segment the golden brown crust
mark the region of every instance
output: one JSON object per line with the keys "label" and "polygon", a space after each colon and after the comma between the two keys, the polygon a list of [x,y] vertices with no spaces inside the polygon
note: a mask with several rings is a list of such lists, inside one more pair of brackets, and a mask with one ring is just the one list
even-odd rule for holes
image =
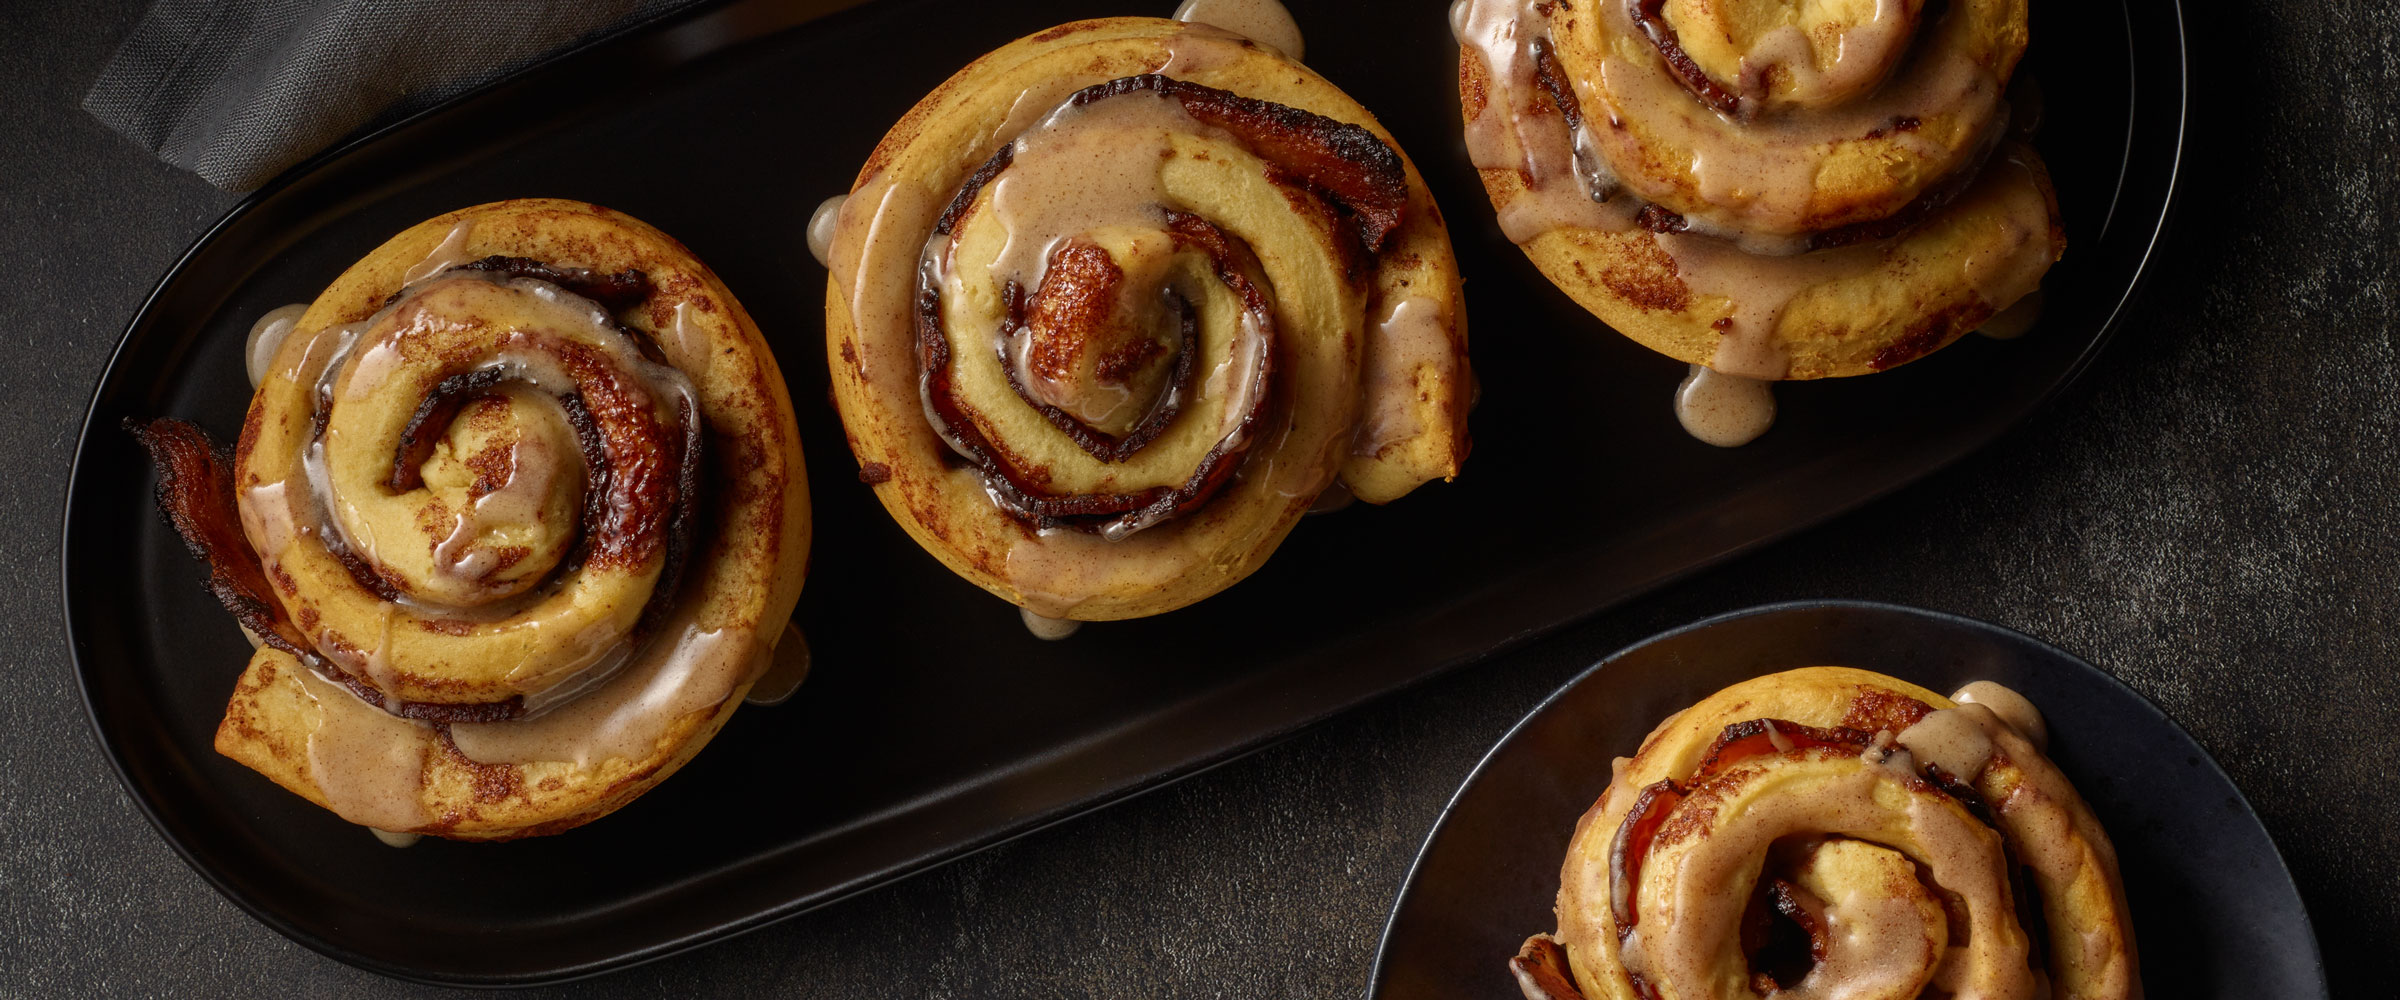
{"label": "golden brown crust", "polygon": [[[339,276],[301,318],[289,350],[309,333],[374,315],[405,283],[404,276],[459,233],[465,242],[445,251],[464,260],[500,254],[611,274],[638,270],[649,277],[651,294],[617,318],[649,337],[668,363],[691,379],[705,428],[711,473],[699,486],[710,532],[698,540],[675,600],[688,626],[703,630],[752,630],[767,644],[779,637],[798,596],[807,561],[811,518],[797,430],[782,377],[760,333],[730,291],[679,243],[636,220],[596,206],[564,200],[528,199],[471,207],[424,222],[391,239]],[[475,763],[458,750],[445,726],[414,723],[413,738],[423,749],[421,804],[428,823],[414,831],[459,839],[506,839],[557,832],[593,820],[627,803],[691,759],[739,705],[749,683],[745,679],[718,703],[669,722],[650,751],[588,762]],[[327,712],[319,698],[348,696],[312,677],[290,653],[267,647],[256,654],[230,698],[216,748],[317,804],[331,805],[311,762],[309,741]],[[294,418],[254,405],[237,452],[246,459],[265,449],[291,447]],[[286,577],[276,583],[287,602],[299,582]]]}
{"label": "golden brown crust", "polygon": [[[1751,136],[1784,136],[1818,109],[1712,112],[1701,97],[1682,92],[1629,109],[1596,68],[1605,61],[1664,74],[1670,64],[1615,7],[1533,3],[1518,30],[1543,41],[1530,59],[1545,72],[1512,84],[1472,39],[1462,47],[1458,86],[1471,141],[1510,108],[1511,87],[1533,92],[1519,128],[1556,131],[1552,151],[1526,154],[1547,164],[1548,179],[1496,152],[1478,155],[1481,179],[1503,222],[1543,274],[1596,317],[1639,343],[1679,360],[1753,378],[1810,379],[1868,374],[1905,364],[1948,345],[2030,291],[2066,247],[2055,198],[2043,161],[2030,147],[2000,141],[2007,110],[2000,96],[2025,42],[2023,0],[1980,0],[1943,6],[1938,20],[1919,29],[1901,73],[1937,62],[1926,51],[1953,53],[1958,76],[1933,89],[1955,100],[1945,113],[1881,117],[1830,143],[1797,145],[1771,169],[1806,163],[1806,205],[1769,219],[1758,188],[1781,186],[1735,173],[1712,180],[1697,173],[1705,157],[1682,144],[1696,134],[1739,151]],[[1733,5],[1669,1],[1662,15],[1781,16],[1816,5]],[[1588,183],[1614,191],[1602,211],[1562,191]],[[1844,107],[1844,115],[1884,103],[1911,81],[1900,80]],[[1574,122],[1583,122],[1581,145],[1567,137]]]}
{"label": "golden brown crust", "polygon": [[[1627,21],[1595,11],[1549,19],[1559,58],[1582,81],[1585,114],[1613,125],[1596,136],[1624,183],[1641,198],[1681,216],[1741,211],[1741,201],[1711,187],[1697,164],[1716,154],[1715,142],[1744,136],[1799,132],[1813,140],[1798,152],[1812,160],[1805,197],[1782,234],[1814,233],[1891,217],[1973,164],[2007,114],[1998,92],[2010,78],[2027,42],[2027,0],[1958,0],[1943,4],[1750,4],[1692,0],[1632,0]],[[1653,62],[1662,76],[1698,78],[1677,80],[1691,100],[1667,108],[1648,102],[1652,73],[1595,72],[1604,56],[1631,48],[1649,58],[1618,63]],[[1808,95],[1806,83],[1840,75],[1840,67],[1873,61],[1882,68],[1836,93]],[[1778,31],[1813,36],[1807,49],[1777,52]],[[1894,22],[1887,35],[1853,20],[1852,14],[1883,14]],[[1850,123],[1844,131],[1810,129],[1815,121]],[[1961,77],[1941,76],[1942,64],[1950,59]]]}
{"label": "golden brown crust", "polygon": [[[2028,150],[2015,173],[1998,166],[1933,220],[1898,239],[1868,270],[1801,293],[1781,314],[1774,340],[1790,357],[1789,380],[1870,375],[1923,357],[1977,329],[2007,303],[1992,303],[1958,275],[1958,261],[1979,254],[2006,254],[2022,240],[2038,241],[2051,261],[2064,254],[2066,240],[2045,166]],[[1726,296],[1698,293],[1685,282],[1674,259],[1648,230],[1559,229],[1540,236],[1522,249],[1554,284],[1611,327],[1651,349],[1687,363],[1714,365],[1732,303]],[[2029,198],[2049,214],[2049,224],[2036,232],[2003,223],[2012,206]],[[1507,185],[1486,172],[1487,183],[1497,191]]]}
{"label": "golden brown crust", "polygon": [[[1733,824],[1768,822],[1760,796],[1866,778],[1880,802],[1923,800],[1888,821],[1843,814],[1853,837],[1824,838],[1824,843],[1859,848],[1801,863],[1781,839],[1758,891],[1778,877],[1794,881],[1777,891],[1806,897],[1812,874],[1869,887],[1891,879],[1882,868],[1950,864],[1941,886],[1967,892],[1971,874],[1956,866],[1960,857],[2000,857],[1998,843],[2039,892],[1995,923],[1977,917],[1980,948],[2000,947],[2011,934],[2046,926],[2049,940],[2040,948],[2056,996],[2091,1000],[2140,996],[2129,917],[2111,846],[2090,810],[2038,752],[2004,725],[1995,730],[1989,765],[1955,785],[1927,765],[1895,770],[1885,756],[1900,732],[1955,704],[1930,690],[1865,670],[1817,666],[1770,675],[1729,687],[1660,722],[1631,759],[1618,759],[1609,788],[1577,824],[1561,875],[1558,934],[1580,995],[1598,1000],[1650,1000],[1711,995],[1658,979],[1659,930],[1637,915],[1668,904],[1630,894],[1671,891],[1675,879],[1700,868],[1688,858],[1714,838],[1735,836]],[[1932,963],[1969,961],[1940,944],[1969,942],[1955,890],[1947,902],[1915,902],[1952,915],[1932,920]],[[1936,814],[1968,844],[1953,856],[1912,840],[1920,829]],[[1649,950],[1637,971],[1623,954],[1628,932],[1638,930]],[[1973,873],[1973,878],[2000,879],[1997,900],[2007,904],[2019,872]],[[1893,882],[1892,900],[1913,894],[1920,874]],[[1722,943],[1736,965],[1750,946]],[[1719,892],[1750,898],[1746,884]],[[2021,909],[2039,908],[2040,920],[2026,920]],[[1677,927],[1694,916],[1675,908]],[[1778,875],[1777,864],[1803,868]]]}
{"label": "golden brown crust", "polygon": [[[1311,384],[1354,384],[1384,345],[1368,331],[1379,310],[1407,297],[1435,303],[1442,314],[1440,356],[1383,379],[1407,385],[1407,416],[1420,431],[1377,442],[1367,455],[1308,456],[1269,477],[1254,460],[1206,503],[1101,548],[1073,529],[1046,531],[995,506],[979,468],[961,464],[927,421],[910,323],[915,288],[860,293],[880,274],[914,275],[918,246],[867,261],[869,228],[930,234],[945,219],[971,232],[981,213],[964,209],[936,218],[1016,136],[1077,90],[1162,71],[1177,80],[1348,123],[1396,152],[1392,139],[1368,113],[1313,73],[1267,49],[1196,26],[1149,18],[1113,18],[1059,25],[988,53],[934,90],[894,126],[863,167],[843,215],[827,302],[827,349],[836,397],[862,478],[911,536],[953,570],[998,596],[1046,615],[1093,621],[1137,617],[1182,607],[1233,584],[1259,567],[1334,474],[1370,502],[1388,502],[1430,479],[1453,476],[1466,452],[1465,413],[1469,392],[1459,278],[1441,219],[1413,166],[1399,158],[1405,203],[1361,285],[1344,276],[1349,260],[1336,260],[1331,277],[1278,283],[1280,343],[1297,345],[1273,358],[1279,377],[1319,371],[1279,398],[1302,439],[1347,437],[1360,406],[1356,393],[1311,393]],[[1028,407],[1001,443],[1019,480],[1079,476],[1119,493],[1169,483],[1163,475],[1111,465],[1101,474],[1074,472],[1094,450],[1055,427],[1058,421]],[[1250,105],[1209,99],[1193,115],[1275,134],[1289,122]],[[1235,153],[1192,143],[1184,160],[1205,184],[1231,183]],[[1370,237],[1390,193],[1362,188],[1357,195]],[[1256,210],[1304,218],[1315,202],[1275,199]],[[1004,406],[977,410],[986,427],[1007,419]],[[1297,475],[1322,461],[1326,472]],[[984,308],[944,301],[945,309]],[[1000,304],[985,321],[997,328]]]}

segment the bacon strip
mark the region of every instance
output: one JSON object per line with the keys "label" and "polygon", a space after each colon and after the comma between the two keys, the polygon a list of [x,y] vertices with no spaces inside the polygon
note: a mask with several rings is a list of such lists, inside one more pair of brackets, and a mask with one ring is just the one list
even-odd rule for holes
{"label": "bacon strip", "polygon": [[1556,939],[1546,935],[1536,935],[1524,943],[1519,953],[1510,960],[1509,966],[1527,1000],[1586,1000],[1573,981],[1565,949]]}
{"label": "bacon strip", "polygon": [[[553,573],[568,572],[594,559],[639,562],[663,548],[661,573],[629,642],[653,631],[671,609],[696,533],[705,424],[687,401],[678,401],[676,428],[656,427],[619,382],[620,375],[586,349],[560,350],[558,359],[582,388],[559,396],[585,462],[585,495],[578,544]],[[382,692],[327,660],[290,618],[241,526],[231,457],[189,422],[164,418],[125,425],[148,452],[159,473],[158,504],[194,556],[209,568],[208,590],[263,644],[291,654],[322,676],[348,688],[364,701],[404,718],[436,723],[505,721],[523,715],[522,695],[487,703],[457,704],[388,701]],[[463,403],[514,377],[503,368],[487,368],[446,379],[422,402],[401,435],[385,487],[399,492],[422,485],[420,468]],[[459,268],[546,281],[616,311],[651,294],[650,282],[640,270],[604,275],[586,269],[560,268],[527,258],[493,256]],[[362,558],[324,537],[323,541],[362,586],[390,601],[400,596]],[[314,397],[313,434],[326,432],[329,402],[322,391]],[[648,355],[656,346],[621,324],[616,327]]]}
{"label": "bacon strip", "polygon": [[163,418],[144,422],[128,420],[124,426],[143,445],[159,473],[156,502],[196,558],[210,569],[206,587],[242,626],[266,644],[310,661],[317,656],[285,613],[241,527],[235,497],[231,455],[214,444],[205,431],[185,421]]}
{"label": "bacon strip", "polygon": [[[1248,276],[1257,265],[1253,252],[1237,238],[1197,215],[1169,210],[1166,228],[1179,244],[1206,253],[1219,280],[1241,300],[1270,346],[1254,377],[1261,383],[1238,427],[1206,454],[1183,484],[1122,493],[1054,495],[1039,484],[1046,478],[1015,467],[1005,441],[992,441],[980,432],[954,391],[950,369],[953,347],[940,319],[940,289],[931,270],[922,271],[914,307],[922,393],[934,428],[983,471],[986,484],[1003,507],[1043,525],[1099,531],[1116,519],[1134,515],[1153,522],[1199,508],[1231,479],[1243,450],[1227,448],[1223,442],[1245,442],[1269,408],[1276,328],[1267,292]],[[1303,179],[1352,212],[1362,241],[1372,251],[1380,249],[1401,220],[1407,197],[1406,176],[1397,154],[1365,129],[1302,111],[1160,76],[1150,75],[1118,79],[1079,91],[1067,101],[1074,106],[1147,91],[1178,100],[1195,119],[1232,131],[1263,157]],[[1117,441],[1084,426],[1074,417],[1035,399],[1004,360],[1002,367],[1015,394],[1100,461],[1125,462],[1162,432],[1182,405],[1181,395],[1192,381],[1197,339],[1196,319],[1185,308],[1182,351],[1169,398],[1126,438]],[[949,236],[983,190],[1012,164],[1014,143],[1005,145],[968,178],[936,221],[935,234]],[[1012,282],[1004,291],[1003,337],[1024,324],[1030,294]]]}
{"label": "bacon strip", "polygon": [[1391,234],[1402,222],[1408,198],[1406,173],[1398,154],[1365,128],[1303,110],[1153,74],[1125,78],[1088,88],[1068,99],[1077,106],[1143,89],[1176,99],[1195,120],[1229,131],[1249,145],[1254,153],[1290,171],[1356,214],[1362,242],[1370,253],[1380,253]]}
{"label": "bacon strip", "polygon": [[[1711,745],[1698,768],[1681,783],[1667,778],[1644,788],[1622,820],[1610,851],[1611,906],[1619,940],[1630,934],[1638,921],[1637,892],[1641,869],[1653,840],[1672,812],[1695,786],[1751,759],[1774,754],[1820,749],[1861,756],[1877,745],[1876,734],[1845,726],[1813,727],[1784,720],[1756,719],[1728,725]],[[1987,803],[1971,788],[1941,774],[1929,765],[1923,765],[1916,776],[1924,785],[1948,794],[1986,825],[1995,825]]]}

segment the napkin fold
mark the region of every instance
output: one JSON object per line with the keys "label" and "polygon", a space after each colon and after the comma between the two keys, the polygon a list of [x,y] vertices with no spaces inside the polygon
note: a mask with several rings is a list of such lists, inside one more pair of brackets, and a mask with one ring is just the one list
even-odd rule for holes
{"label": "napkin fold", "polygon": [[507,0],[466,3],[441,0],[158,0],[126,38],[85,97],[84,109],[157,156],[231,192],[255,189],[287,167],[362,129],[389,123],[611,30],[664,15],[699,0]]}

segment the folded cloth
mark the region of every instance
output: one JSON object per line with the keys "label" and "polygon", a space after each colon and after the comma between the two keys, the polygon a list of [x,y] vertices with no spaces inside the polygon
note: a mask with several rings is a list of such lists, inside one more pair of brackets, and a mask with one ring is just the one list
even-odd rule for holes
{"label": "folded cloth", "polygon": [[365,126],[386,124],[617,27],[647,20],[693,4],[697,0],[524,0],[472,4],[433,0],[157,0],[118,50],[83,101],[87,111],[171,164],[189,169],[230,192],[255,189],[282,170]]}

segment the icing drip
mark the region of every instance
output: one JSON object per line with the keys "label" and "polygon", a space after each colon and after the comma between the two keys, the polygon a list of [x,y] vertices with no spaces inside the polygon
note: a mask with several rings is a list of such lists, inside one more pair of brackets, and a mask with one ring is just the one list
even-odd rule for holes
{"label": "icing drip", "polygon": [[1956,703],[1982,705],[2038,749],[2046,749],[2049,735],[2044,718],[2036,707],[2020,693],[1993,681],[1979,680],[1963,687],[1949,697]]}
{"label": "icing drip", "polygon": [[1657,234],[1655,242],[1672,256],[1681,281],[1696,295],[1722,297],[1728,302],[1728,313],[1717,322],[1721,336],[1708,365],[1718,371],[1754,379],[1778,380],[1790,373],[1790,359],[1774,336],[1784,310],[1798,294],[1824,283],[1880,268],[1883,247],[1862,245],[1781,258],[1750,253],[1724,240],[1689,234]]}
{"label": "icing drip", "polygon": [[412,846],[422,839],[422,835],[410,832],[396,832],[370,827],[370,832],[383,844],[390,847],[403,849]]}
{"label": "icing drip", "polygon": [[1772,427],[1777,411],[1771,382],[1718,372],[1701,365],[1693,365],[1675,394],[1675,408],[1679,422],[1690,435],[1707,444],[1728,448],[1748,444]]}
{"label": "icing drip", "polygon": [[320,716],[308,735],[306,750],[309,774],[331,810],[348,821],[381,830],[405,831],[426,825],[430,820],[421,797],[430,727],[393,716],[362,701],[350,691],[296,665],[290,667]]}
{"label": "icing drip", "polygon": [[[1187,28],[1165,43],[1169,58],[1155,72],[1161,75],[1182,78],[1208,73],[1240,62],[1251,48],[1254,38],[1208,23],[1187,22]],[[1297,27],[1293,31],[1296,39]]]}
{"label": "icing drip", "polygon": [[1083,624],[1078,621],[1046,617],[1035,612],[1029,608],[1020,608],[1021,617],[1026,627],[1035,637],[1047,641],[1056,641],[1066,639],[1077,632]]}
{"label": "icing drip", "polygon": [[830,268],[833,242],[848,195],[837,195],[824,201],[814,210],[806,232],[807,244],[812,255],[820,264]]}
{"label": "icing drip", "polygon": [[2037,323],[2043,310],[2044,296],[2037,288],[1987,320],[1976,332],[1993,340],[2014,340],[2024,335]]}
{"label": "icing drip", "polygon": [[1451,12],[1453,31],[1460,44],[1480,54],[1490,75],[1486,102],[1466,124],[1466,144],[1473,164],[1480,169],[1516,171],[1523,189],[1499,207],[1499,221],[1506,237],[1521,245],[1559,228],[1581,228],[1615,232],[1631,228],[1638,205],[1628,198],[1610,198],[1618,183],[1602,165],[1586,129],[1573,128],[1538,80],[1535,50],[1541,18],[1532,9],[1539,0],[1458,0]]}
{"label": "icing drip", "polygon": [[1295,61],[1303,60],[1303,36],[1289,10],[1278,0],[1185,0],[1172,16],[1179,21],[1202,23],[1227,30],[1273,47]]}
{"label": "icing drip", "polygon": [[1308,513],[1312,515],[1334,513],[1348,508],[1356,502],[1356,497],[1349,488],[1337,480],[1326,488],[1311,505]]}
{"label": "icing drip", "polygon": [[283,344],[293,332],[298,321],[309,307],[307,303],[295,303],[276,308],[261,316],[250,329],[245,348],[245,366],[249,382],[254,388],[261,383],[273,366],[274,359]]}
{"label": "icing drip", "polygon": [[765,671],[753,685],[745,700],[748,705],[771,707],[782,704],[798,691],[812,670],[813,660],[811,649],[805,636],[795,623],[789,623],[775,645],[771,660]]}
{"label": "icing drip", "polygon": [[1360,386],[1365,407],[1351,453],[1357,455],[1374,456],[1393,444],[1415,439],[1425,431],[1419,413],[1420,385],[1423,380],[1441,381],[1456,378],[1457,356],[1451,347],[1451,309],[1447,302],[1415,296],[1390,300],[1372,321],[1370,341],[1376,348],[1366,358]]}
{"label": "icing drip", "polygon": [[[1605,34],[1628,43],[1603,47],[1589,76],[1600,84],[1580,92],[1594,119],[1637,121],[1655,141],[1646,143],[1633,131],[1610,130],[1592,136],[1610,162],[1640,163],[1664,150],[1688,150],[1689,164],[1650,175],[1634,169],[1621,177],[1635,195],[1654,201],[1666,199],[1683,182],[1710,207],[1684,215],[1693,228],[1745,244],[1753,252],[1785,255],[1806,248],[1790,236],[1819,228],[1814,201],[1825,150],[1872,133],[1922,159],[1924,175],[1937,178],[1967,166],[1997,138],[2007,121],[1997,77],[1958,45],[1909,46],[1898,3],[1877,4],[1875,18],[1842,34],[1833,67],[1816,76],[1781,74],[1813,97],[1804,113],[1723,114],[1694,98],[1633,21],[1629,2],[1598,3]],[[1812,41],[1795,31],[1768,34],[1743,58],[1745,82],[1766,65],[1814,64]],[[1891,127],[1903,120],[1955,121],[1987,140],[1948,150],[1923,131]],[[1892,73],[1888,83],[1831,107],[1833,97],[1850,95]]]}
{"label": "icing drip", "polygon": [[538,716],[500,723],[458,723],[449,728],[459,752],[478,762],[519,764],[563,760],[584,769],[609,758],[640,758],[654,752],[670,726],[685,717],[715,707],[760,675],[772,656],[753,628],[730,626],[706,628],[681,611],[609,681]]}
{"label": "icing drip", "polygon": [[1991,759],[1994,748],[1978,714],[1989,714],[1989,710],[1979,705],[1966,705],[1959,708],[1932,712],[1913,725],[1897,734],[1896,738],[1917,760],[1930,765],[1962,782],[1970,783],[1979,777]]}

